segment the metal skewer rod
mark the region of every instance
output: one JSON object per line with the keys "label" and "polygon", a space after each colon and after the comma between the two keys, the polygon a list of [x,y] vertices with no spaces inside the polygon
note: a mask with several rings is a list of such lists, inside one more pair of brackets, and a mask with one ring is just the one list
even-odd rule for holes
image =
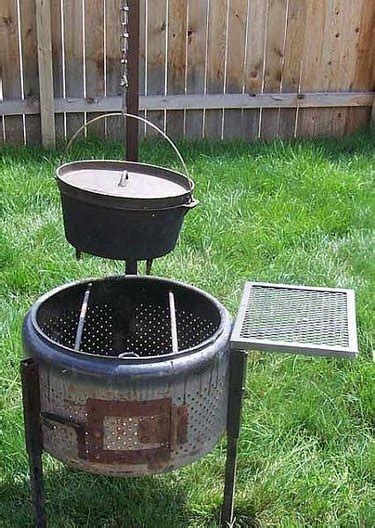
{"label": "metal skewer rod", "polygon": [[79,319],[76,335],[75,342],[74,350],[79,351],[80,349],[83,331],[88,306],[89,298],[91,291],[92,283],[89,283],[87,290],[85,292],[81,309]]}
{"label": "metal skewer rod", "polygon": [[169,292],[169,299],[170,319],[171,329],[172,345],[172,349],[173,353],[179,352],[178,351],[178,341],[177,328],[176,319],[175,302],[175,298],[173,292]]}

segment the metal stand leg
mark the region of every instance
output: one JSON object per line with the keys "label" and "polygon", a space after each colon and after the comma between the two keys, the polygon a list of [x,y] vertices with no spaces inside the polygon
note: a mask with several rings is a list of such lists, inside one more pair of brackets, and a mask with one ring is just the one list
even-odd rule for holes
{"label": "metal stand leg", "polygon": [[241,424],[243,398],[247,366],[247,352],[240,350],[231,350],[230,365],[229,393],[228,412],[227,435],[227,453],[225,475],[224,500],[222,510],[221,524],[222,528],[232,527],[234,521],[233,517],[237,459],[238,443]]}
{"label": "metal stand leg", "polygon": [[40,416],[40,394],[38,365],[36,360],[31,358],[21,361],[21,373],[23,405],[26,447],[29,459],[31,491],[35,515],[35,524],[37,528],[46,528],[46,521],[44,509],[43,484],[42,463],[42,455],[43,449]]}

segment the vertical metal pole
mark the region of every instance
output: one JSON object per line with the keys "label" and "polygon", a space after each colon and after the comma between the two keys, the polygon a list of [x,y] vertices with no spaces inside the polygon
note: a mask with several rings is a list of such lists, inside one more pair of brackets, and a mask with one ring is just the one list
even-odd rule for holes
{"label": "vertical metal pole", "polygon": [[25,433],[26,447],[29,459],[30,477],[31,490],[35,516],[35,523],[37,528],[46,528],[46,521],[44,509],[42,461],[43,448],[40,415],[41,411],[40,402],[40,391],[38,365],[36,359],[29,358],[21,361],[21,376]]}
{"label": "vertical metal pole", "polygon": [[[128,87],[126,91],[126,111],[131,114],[138,115],[139,111],[139,52],[140,30],[140,9],[139,0],[128,0],[129,11],[128,24],[128,31],[129,35],[128,46]],[[138,132],[139,124],[137,120],[133,119],[126,119],[125,136],[126,160],[131,161],[138,161]]]}
{"label": "vertical metal pole", "polygon": [[230,363],[229,386],[228,416],[227,427],[227,453],[225,475],[225,479],[224,498],[222,510],[221,524],[222,528],[232,527],[234,521],[233,517],[237,459],[238,445],[241,423],[243,399],[246,378],[247,362],[247,352],[240,350],[231,350]]}

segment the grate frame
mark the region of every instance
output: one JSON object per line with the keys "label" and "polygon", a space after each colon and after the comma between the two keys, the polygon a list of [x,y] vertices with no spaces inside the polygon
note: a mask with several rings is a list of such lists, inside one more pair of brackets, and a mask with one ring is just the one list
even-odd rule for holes
{"label": "grate frame", "polygon": [[[345,289],[271,283],[257,282],[246,282],[237,316],[235,321],[230,340],[232,349],[277,352],[282,352],[292,354],[300,354],[312,356],[318,356],[348,358],[355,358],[358,354],[358,345],[356,324],[355,295],[353,290]],[[300,294],[304,292],[311,297],[311,292],[320,292],[324,294],[339,294],[345,296],[346,304],[346,317],[341,319],[341,323],[345,325],[348,338],[347,346],[319,343],[314,341],[282,340],[266,337],[261,339],[253,336],[247,337],[243,335],[246,329],[246,319],[249,314],[251,304],[251,297],[255,288],[272,291],[283,290],[285,297],[287,291],[294,292],[291,296],[291,303],[296,293]],[[288,325],[286,316],[283,324]],[[323,323],[320,330],[324,332]],[[311,331],[316,331],[316,325]],[[299,314],[296,308],[294,313]],[[261,318],[261,312],[257,312]],[[293,313],[291,308],[289,314]]]}

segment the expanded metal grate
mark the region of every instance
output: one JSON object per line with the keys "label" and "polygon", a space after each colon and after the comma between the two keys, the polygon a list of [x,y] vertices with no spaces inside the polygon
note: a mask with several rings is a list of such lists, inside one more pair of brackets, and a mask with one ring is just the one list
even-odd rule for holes
{"label": "expanded metal grate", "polygon": [[358,353],[355,316],[355,299],[353,290],[347,290],[261,283],[247,283],[245,287],[238,316],[232,333],[231,342],[232,347],[245,349],[279,351],[316,355],[353,357]]}

